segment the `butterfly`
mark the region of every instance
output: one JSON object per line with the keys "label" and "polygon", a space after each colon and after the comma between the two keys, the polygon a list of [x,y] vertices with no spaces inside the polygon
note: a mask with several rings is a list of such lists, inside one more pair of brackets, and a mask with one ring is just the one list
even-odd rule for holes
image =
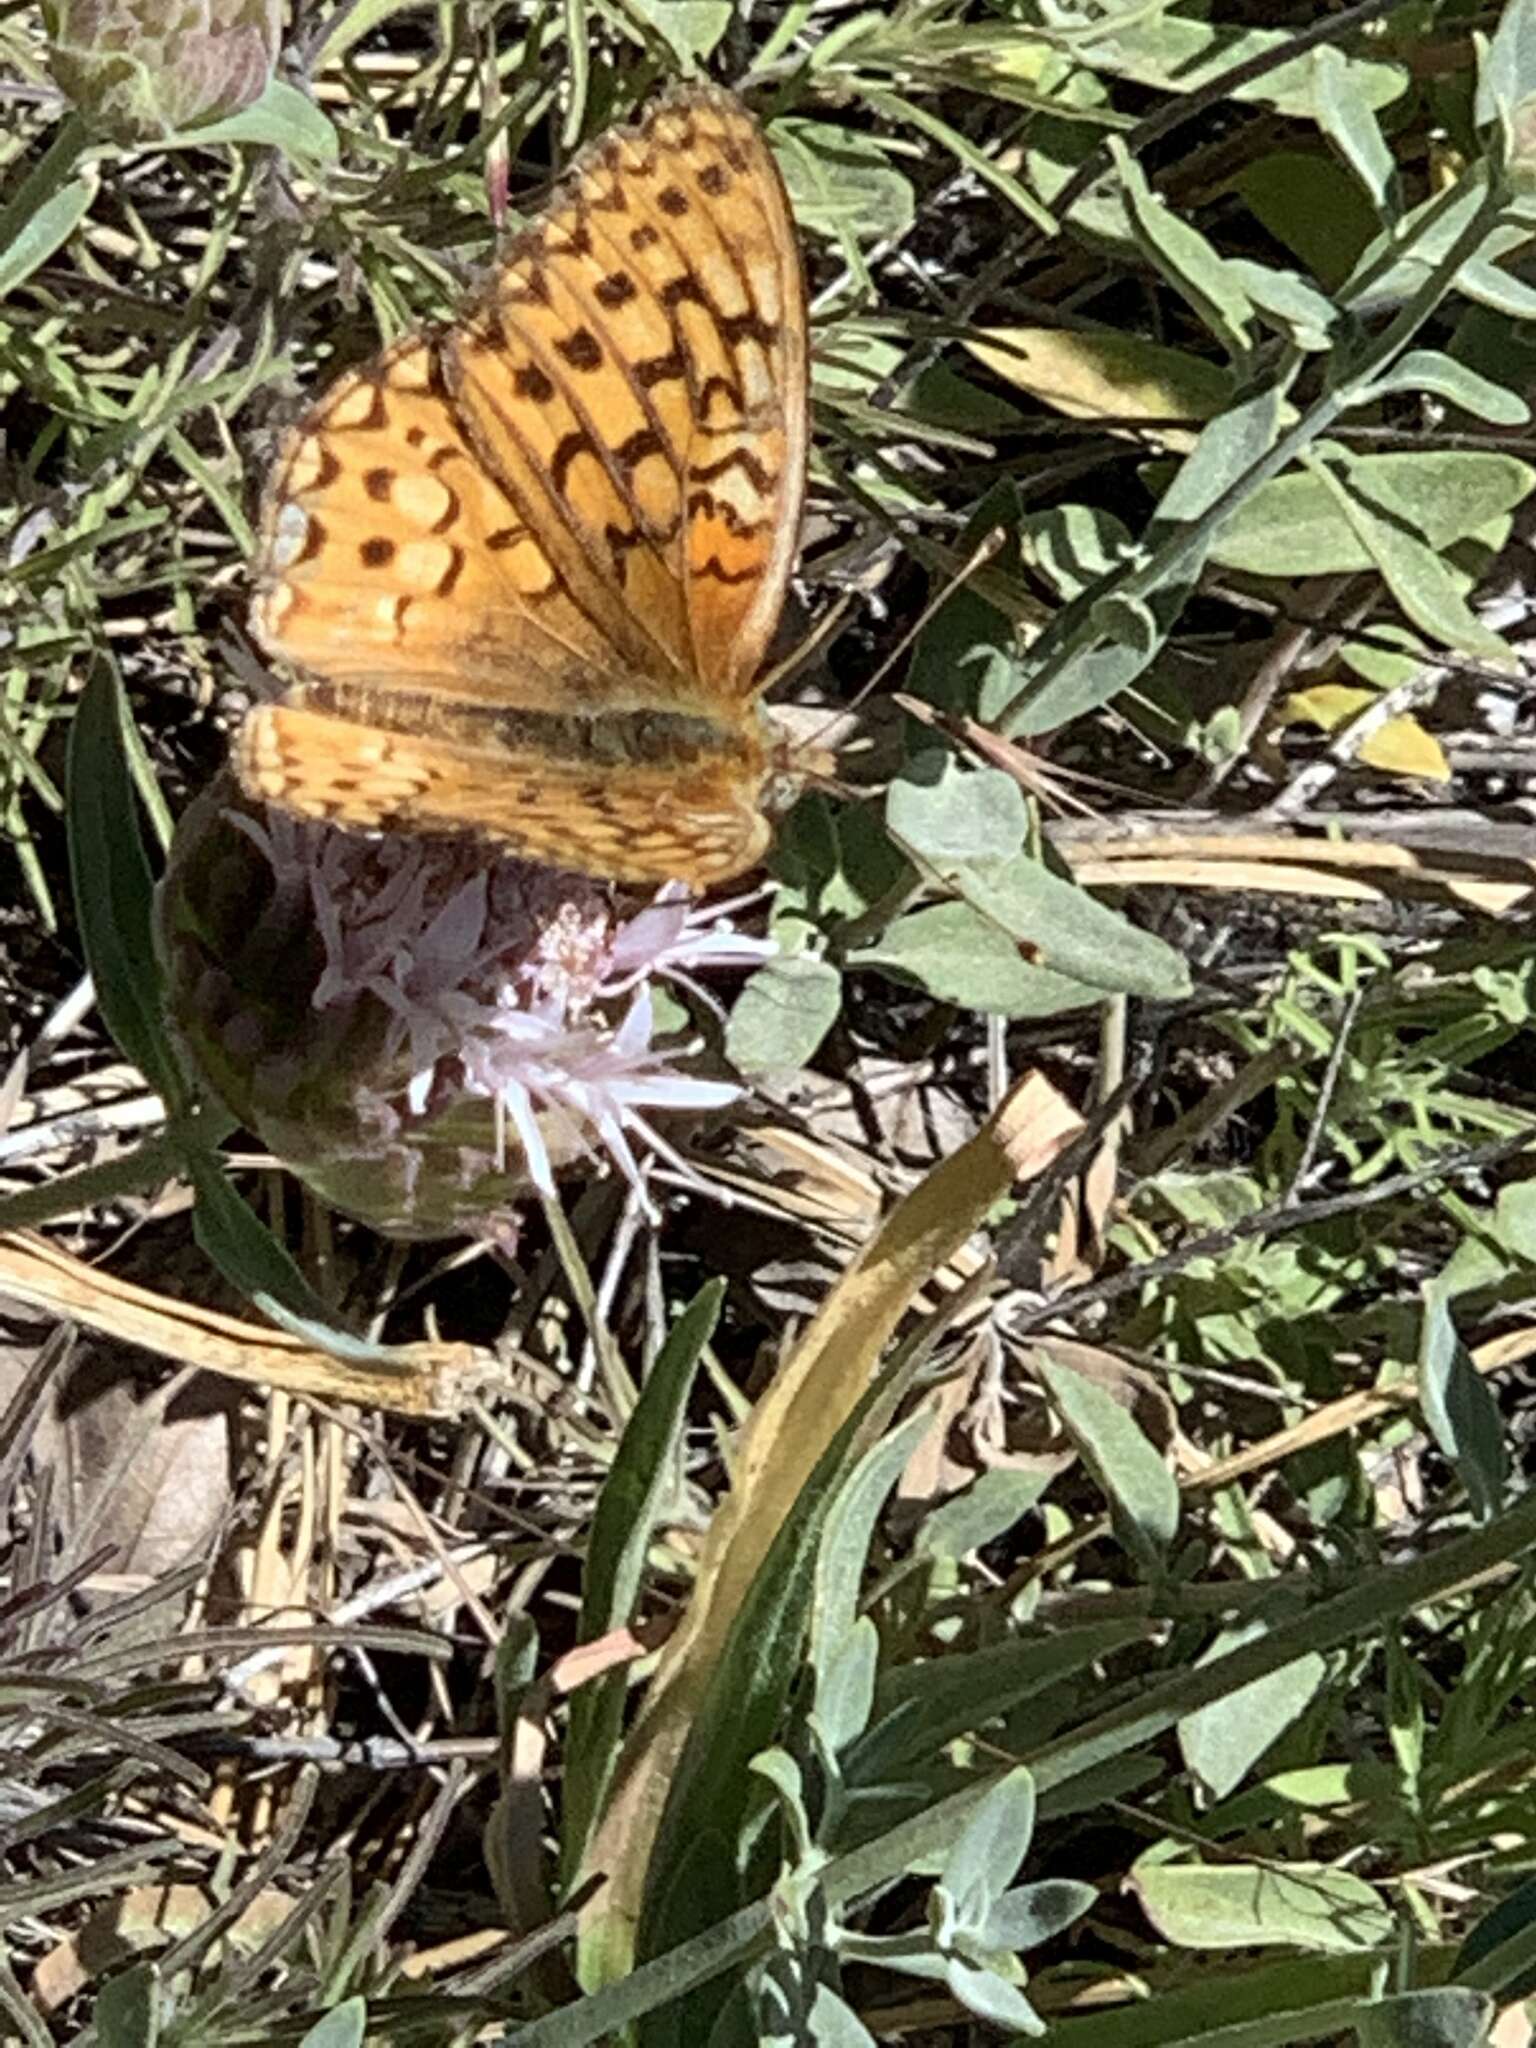
{"label": "butterfly", "polygon": [[291,431],[275,465],[261,520],[251,629],[266,652],[296,678],[278,701],[255,706],[236,737],[235,767],[247,793],[303,816],[361,829],[471,833],[538,861],[629,884],[679,880],[699,890],[754,866],[772,836],[764,806],[783,763],[760,703],[760,670],[781,611],[797,548],[809,429],[806,300],[789,199],[760,127],[734,95],[693,83],[665,92],[635,125],[609,130],[582,154],[539,216],[505,248],[487,288],[448,326],[408,336],[332,384]]}

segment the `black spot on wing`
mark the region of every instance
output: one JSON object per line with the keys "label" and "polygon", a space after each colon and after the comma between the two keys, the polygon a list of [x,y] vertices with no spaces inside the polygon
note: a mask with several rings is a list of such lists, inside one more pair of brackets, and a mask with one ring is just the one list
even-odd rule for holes
{"label": "black spot on wing", "polygon": [[529,362],[519,366],[513,373],[513,387],[516,394],[538,404],[547,403],[556,394],[554,382],[539,365]]}
{"label": "black spot on wing", "polygon": [[572,367],[584,372],[591,372],[600,367],[604,360],[604,352],[596,336],[587,328],[581,327],[559,338],[555,345],[558,352]]}

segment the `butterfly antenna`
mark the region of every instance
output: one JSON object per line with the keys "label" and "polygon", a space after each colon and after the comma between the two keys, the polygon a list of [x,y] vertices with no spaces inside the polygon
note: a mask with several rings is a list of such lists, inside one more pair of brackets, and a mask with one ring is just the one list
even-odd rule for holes
{"label": "butterfly antenna", "polygon": [[857,593],[850,591],[845,593],[820,621],[783,657],[768,672],[754,688],[764,694],[800,666],[814,651],[828,640],[849,610]]}
{"label": "butterfly antenna", "polygon": [[879,667],[857,693],[848,709],[855,709],[885,678],[926,627],[952,596],[999,552],[1006,539],[1005,529],[1000,526],[993,528],[978,544],[969,557],[931,599],[908,630],[904,633]]}
{"label": "butterfly antenna", "polygon": [[1022,746],[967,715],[948,713],[928,702],[899,692],[892,699],[906,713],[1013,777],[1027,792],[1061,812],[1086,817],[1101,817],[1105,814],[1065,785],[1070,784],[1147,803],[1147,796],[1111,779],[1045,762]]}
{"label": "butterfly antenna", "polygon": [[[932,598],[875,672],[856,693],[850,702],[829,714],[825,730],[857,709],[888,674],[951,596],[1000,551],[1007,536],[1001,526],[992,529],[978,544],[969,557]],[[853,593],[848,593],[829,616],[829,627],[843,615],[852,601]],[[769,678],[770,684],[802,657],[797,654],[778,665]],[[825,636],[819,626],[810,638],[813,643]],[[803,744],[808,748],[816,748],[815,736]]]}

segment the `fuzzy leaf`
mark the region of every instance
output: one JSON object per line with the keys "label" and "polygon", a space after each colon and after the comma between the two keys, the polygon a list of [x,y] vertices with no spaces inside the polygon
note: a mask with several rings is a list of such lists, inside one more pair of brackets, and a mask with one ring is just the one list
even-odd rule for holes
{"label": "fuzzy leaf", "polygon": [[1146,1569],[1155,1573],[1178,1528],[1179,1489],[1165,1462],[1129,1414],[1106,1390],[1076,1371],[1042,1356],[1037,1367],[1061,1418],[1095,1480],[1108,1499],[1123,1539]]}
{"label": "fuzzy leaf", "polygon": [[741,1074],[794,1073],[808,1063],[837,1019],[842,1004],[842,979],[835,966],[816,955],[800,953],[768,961],[751,975],[738,995],[727,1024],[725,1046],[727,1057]]}
{"label": "fuzzy leaf", "polygon": [[1163,1937],[1179,1948],[1225,1954],[1234,1949],[1280,1945],[1327,1953],[1356,1953],[1378,1949],[1391,1938],[1394,1917],[1373,1887],[1354,1874],[1320,1865],[1249,1865],[1235,1862],[1207,1867],[1189,1863],[1155,1863],[1144,1857],[1136,1866],[1130,1884],[1150,1922]]}

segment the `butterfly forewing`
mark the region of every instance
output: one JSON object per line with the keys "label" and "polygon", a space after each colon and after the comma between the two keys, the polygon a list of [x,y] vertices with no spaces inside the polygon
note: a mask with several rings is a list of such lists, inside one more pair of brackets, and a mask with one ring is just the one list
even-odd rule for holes
{"label": "butterfly forewing", "polygon": [[754,121],[731,96],[705,86],[667,95],[637,129],[613,133],[586,154],[542,218],[512,243],[488,293],[444,335],[413,338],[337,382],[291,437],[268,496],[254,625],[266,648],[301,672],[287,700],[251,714],[237,756],[247,788],[302,813],[357,825],[477,830],[530,855],[620,879],[720,880],[758,859],[769,832],[759,809],[766,768],[753,685],[783,601],[796,543],[807,449],[805,312],[796,245],[782,184]]}
{"label": "butterfly forewing", "polygon": [[480,311],[449,342],[450,375],[489,464],[517,463],[519,492],[543,489],[553,523],[567,527],[572,550],[605,562],[619,591],[662,643],[672,662],[717,697],[749,692],[780,611],[798,530],[805,466],[806,406],[805,316],[798,255],[782,183],[755,122],[727,95],[700,90],[664,103],[638,133],[607,138],[540,228],[520,241]]}
{"label": "butterfly forewing", "polygon": [[266,649],[299,669],[326,676],[424,680],[465,695],[499,698],[511,684],[519,701],[559,706],[596,687],[622,693],[650,655],[649,644],[634,622],[618,612],[602,631],[563,589],[543,544],[469,449],[455,410],[444,401],[433,343],[417,336],[340,379],[288,440],[269,497],[252,625]]}

